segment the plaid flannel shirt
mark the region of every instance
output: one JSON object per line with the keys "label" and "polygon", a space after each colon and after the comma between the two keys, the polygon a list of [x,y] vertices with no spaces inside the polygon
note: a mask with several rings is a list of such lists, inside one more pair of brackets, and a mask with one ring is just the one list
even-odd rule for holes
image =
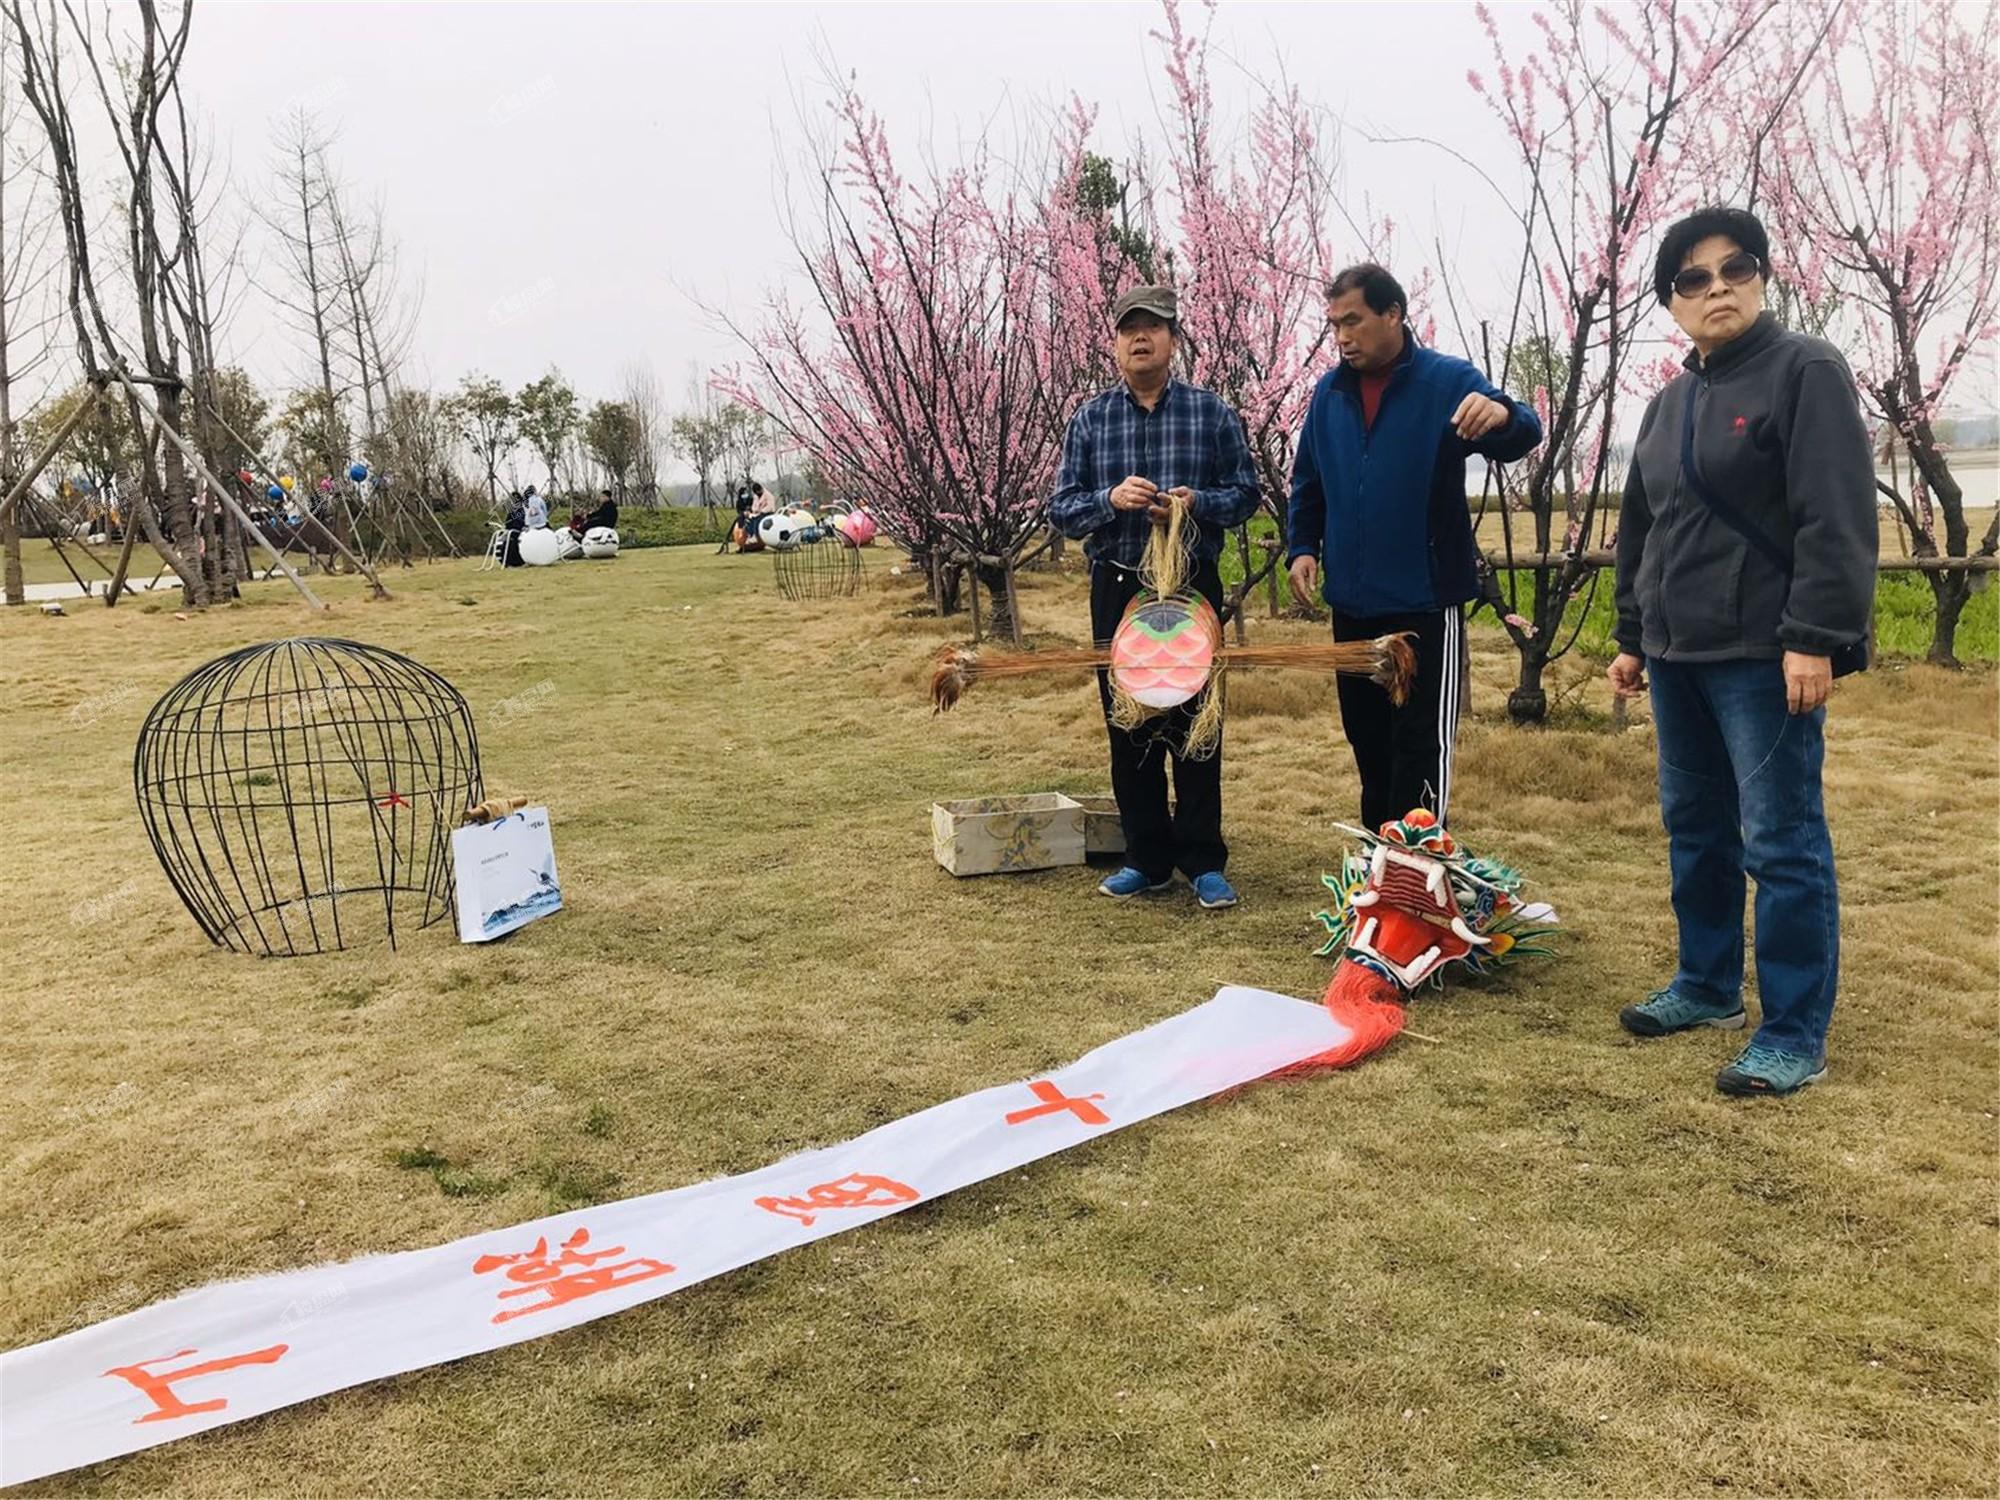
{"label": "plaid flannel shirt", "polygon": [[1137,475],[1153,481],[1163,491],[1185,486],[1193,491],[1197,558],[1206,561],[1219,556],[1227,530],[1248,520],[1260,506],[1260,491],[1241,419],[1220,397],[1206,389],[1172,378],[1151,413],[1141,406],[1122,383],[1085,402],[1070,419],[1055,487],[1048,505],[1048,521],[1070,539],[1083,539],[1089,559],[1136,570],[1153,523],[1144,511],[1116,511],[1109,493],[1127,477]]}

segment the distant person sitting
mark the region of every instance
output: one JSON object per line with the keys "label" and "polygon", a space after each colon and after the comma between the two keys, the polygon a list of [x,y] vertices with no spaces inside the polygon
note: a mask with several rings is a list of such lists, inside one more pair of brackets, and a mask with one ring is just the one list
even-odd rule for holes
{"label": "distant person sitting", "polygon": [[616,529],[619,510],[611,491],[603,490],[600,502],[595,509],[588,514],[584,521],[584,530],[602,527]]}
{"label": "distant person sitting", "polygon": [[750,514],[750,486],[746,485],[736,492],[736,518],[722,529],[722,544],[715,549],[718,558],[730,549],[730,542],[736,542],[736,549],[743,550],[745,518]]}
{"label": "distant person sitting", "polygon": [[526,523],[526,504],[519,492],[511,492],[510,504],[504,520],[499,546],[502,564],[506,567],[525,566],[519,551],[519,536]]}
{"label": "distant person sitting", "polygon": [[535,486],[530,485],[525,492],[524,501],[526,513],[525,520],[526,529],[533,530],[545,528],[548,522],[548,510],[546,501],[537,492]]}
{"label": "distant person sitting", "polygon": [[725,553],[733,540],[740,552],[750,529],[749,517],[754,497],[750,488],[747,484],[738,489],[735,496],[734,519],[731,527],[726,531],[718,549],[718,555]]}
{"label": "distant person sitting", "polygon": [[777,507],[776,499],[765,491],[760,483],[752,482],[751,487],[753,494],[752,513],[760,516],[774,513]]}

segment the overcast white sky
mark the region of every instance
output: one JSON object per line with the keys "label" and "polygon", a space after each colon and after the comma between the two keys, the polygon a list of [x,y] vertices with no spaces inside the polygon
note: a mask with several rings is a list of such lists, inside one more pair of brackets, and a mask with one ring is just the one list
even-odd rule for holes
{"label": "overcast white sky", "polygon": [[[1013,140],[1074,95],[1100,107],[1096,146],[1117,159],[1133,140],[1157,134],[1164,79],[1157,0],[1122,3],[665,3],[508,3],[503,0],[197,0],[188,89],[227,167],[239,214],[270,189],[276,125],[303,104],[335,135],[335,166],[360,200],[379,202],[408,276],[424,288],[409,377],[445,388],[476,368],[516,388],[557,364],[588,401],[617,395],[627,368],[649,367],[679,406],[691,375],[741,357],[703,303],[747,317],[793,264],[780,227],[781,173],[799,160],[800,106],[819,114],[826,58],[853,73],[906,164],[930,144],[943,159],[992,120],[997,140]],[[1490,192],[1470,170],[1428,146],[1376,144],[1369,135],[1423,134],[1445,140],[1512,186],[1509,154],[1490,113],[1465,83],[1468,68],[1491,69],[1490,53],[1469,3],[1223,0],[1214,22],[1216,115],[1225,141],[1239,129],[1252,98],[1241,68],[1271,78],[1281,65],[1314,105],[1340,120],[1343,197],[1356,217],[1394,215],[1404,273],[1442,233],[1461,281],[1501,302],[1514,243]],[[306,351],[262,297],[242,298],[222,351],[272,390],[308,379]],[[1996,363],[1990,350],[1955,392],[1959,408],[1992,409]],[[1502,32],[1530,33],[1526,0],[1496,0]],[[1199,0],[1184,0],[1189,26],[1205,22]]]}
{"label": "overcast white sky", "polygon": [[[202,0],[190,52],[190,82],[243,192],[266,184],[274,123],[303,102],[339,133],[333,157],[362,197],[379,197],[407,265],[424,280],[417,372],[442,386],[477,367],[516,387],[555,362],[585,394],[611,395],[628,364],[649,363],[677,402],[692,362],[704,368],[736,357],[729,338],[709,325],[697,299],[744,309],[786,274],[787,250],[779,232],[777,170],[799,141],[795,99],[820,99],[821,55],[854,72],[906,160],[927,136],[946,147],[999,110],[1002,134],[1073,93],[1101,106],[1099,139],[1111,156],[1130,138],[1156,130],[1162,52],[1147,34],[1161,23],[1157,4],[1021,4],[314,3],[310,0]],[[1218,111],[1225,124],[1240,120],[1248,94],[1227,56],[1270,73],[1277,58],[1317,104],[1362,124],[1430,131],[1473,149],[1492,143],[1489,116],[1463,83],[1467,68],[1487,61],[1470,4],[1223,4],[1216,25]],[[1479,224],[1483,211],[1462,171],[1421,148],[1367,146],[1351,128],[1344,139],[1348,186],[1428,233],[1439,191],[1454,225]],[[306,364],[284,329],[252,301],[231,330],[231,353],[272,384],[296,379]]]}

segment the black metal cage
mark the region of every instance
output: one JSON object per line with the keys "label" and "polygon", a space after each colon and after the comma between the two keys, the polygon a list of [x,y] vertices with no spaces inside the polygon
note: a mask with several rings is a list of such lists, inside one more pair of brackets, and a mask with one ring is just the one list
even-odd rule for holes
{"label": "black metal cage", "polygon": [[861,550],[832,533],[830,526],[828,533],[819,540],[786,550],[772,549],[775,580],[780,593],[788,600],[800,601],[852,596],[860,590],[864,574]]}
{"label": "black metal cage", "polygon": [[398,652],[345,640],[304,637],[248,646],[197,668],[158,701],[140,731],[134,759],[134,788],[153,849],[174,888],[205,934],[219,946],[273,957],[337,950],[378,929],[395,945],[399,918],[421,929],[454,913],[451,836],[469,806],[484,800],[476,735],[468,704],[447,680]]}

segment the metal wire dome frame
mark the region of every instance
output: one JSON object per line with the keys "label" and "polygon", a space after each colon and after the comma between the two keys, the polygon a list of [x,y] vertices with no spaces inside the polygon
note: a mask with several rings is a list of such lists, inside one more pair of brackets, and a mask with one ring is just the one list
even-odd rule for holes
{"label": "metal wire dome frame", "polygon": [[860,549],[840,539],[829,525],[821,539],[790,549],[771,549],[775,581],[782,596],[789,600],[800,601],[852,596],[860,591],[865,569]]}
{"label": "metal wire dome frame", "polygon": [[266,956],[296,956],[340,949],[379,921],[394,948],[399,913],[421,929],[454,913],[451,835],[467,807],[484,800],[476,734],[466,699],[443,677],[396,651],[342,639],[299,637],[248,646],[200,666],[163,695],[145,718],[133,756],[134,789],[153,849],[180,899],[216,945]]}

